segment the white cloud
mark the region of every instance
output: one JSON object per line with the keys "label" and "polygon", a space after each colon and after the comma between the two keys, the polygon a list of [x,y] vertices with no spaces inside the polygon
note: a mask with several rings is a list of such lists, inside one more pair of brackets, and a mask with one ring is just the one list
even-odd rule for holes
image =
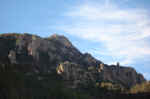
{"label": "white cloud", "polygon": [[150,73],[146,72],[142,74],[145,75],[143,76],[147,78],[147,80],[150,80]]}
{"label": "white cloud", "polygon": [[99,42],[104,44],[106,49],[108,49],[103,53],[107,53],[111,56],[115,58],[120,58],[122,64],[129,64],[133,62],[137,59],[139,58],[143,58],[145,56],[150,55],[150,48],[149,43],[144,39],[146,38],[150,38],[150,20],[148,11],[145,9],[134,8],[122,9],[115,5],[109,3],[106,8],[106,4],[102,5],[96,5],[84,4],[76,7],[71,10],[65,14],[66,16],[72,20],[72,24],[66,25],[63,28],[64,31],[73,35],[92,41]]}

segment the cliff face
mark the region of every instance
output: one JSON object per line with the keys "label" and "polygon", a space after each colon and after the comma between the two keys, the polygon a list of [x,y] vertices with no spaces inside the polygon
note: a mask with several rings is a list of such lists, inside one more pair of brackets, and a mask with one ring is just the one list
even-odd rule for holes
{"label": "cliff face", "polygon": [[27,64],[33,66],[31,67],[34,72],[50,73],[57,70],[57,73],[68,83],[69,87],[75,88],[81,85],[105,81],[108,81],[114,83],[118,83],[124,86],[130,87],[138,83],[141,83],[145,81],[144,77],[140,74],[137,73],[134,69],[129,67],[115,66],[109,66],[91,56],[90,54],[83,54],[71,44],[71,43],[66,37],[58,35],[53,35],[50,37],[46,38],[42,38],[38,36],[27,34],[4,34],[0,35],[0,63],[2,64],[6,63],[13,64],[20,64],[22,65]]}
{"label": "cliff face", "polygon": [[26,34],[21,35],[17,34],[4,34],[0,36],[0,48],[1,46],[0,52],[1,56],[0,57],[4,59],[5,60],[12,62],[10,63],[25,64],[33,64],[41,66],[41,65],[44,67],[43,65],[50,67],[53,67],[50,65],[56,66],[61,62],[67,61],[72,62],[79,64],[86,66],[84,67],[91,65],[95,66],[101,63],[101,61],[99,61],[92,57],[89,58],[95,61],[90,61],[86,59],[85,55],[79,52],[69,41],[66,37],[57,35],[54,35],[48,38],[41,38],[37,36]]}
{"label": "cliff face", "polygon": [[104,68],[99,72],[100,76],[99,80],[100,79],[103,79],[105,81],[109,81],[115,83],[119,83],[124,86],[126,87],[130,87],[133,86],[138,83],[141,83],[146,80],[144,78],[141,74],[139,74],[135,71],[136,70],[130,67],[117,66],[113,65],[112,66],[104,65]]}

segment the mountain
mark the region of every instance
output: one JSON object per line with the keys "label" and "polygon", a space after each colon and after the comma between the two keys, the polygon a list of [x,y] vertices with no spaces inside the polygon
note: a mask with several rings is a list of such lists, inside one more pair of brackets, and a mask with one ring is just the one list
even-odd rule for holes
{"label": "mountain", "polygon": [[[76,49],[66,37],[57,35],[52,35],[51,37],[45,38],[41,38],[37,36],[28,34],[22,34],[24,35],[18,34],[4,34],[0,36],[0,46],[1,48],[0,53],[2,57],[1,58],[2,61],[3,59],[12,62],[10,63],[23,64],[34,64],[39,66],[40,68],[42,64],[42,68],[48,68],[53,67],[50,65],[54,65],[54,67],[56,66],[61,62],[67,61],[87,66],[91,65],[96,66],[102,62],[100,61],[99,61],[92,57],[91,55],[87,54],[83,54]],[[6,45],[8,46],[5,46]]]}
{"label": "mountain", "polygon": [[[81,90],[85,90],[90,87],[92,88],[96,86],[101,86],[104,82],[113,84],[117,86],[117,88],[130,88],[136,84],[140,84],[146,81],[142,74],[137,73],[133,68],[124,66],[120,66],[119,64],[115,65],[109,65],[105,64],[101,61],[96,59],[88,53],[82,53],[76,48],[72,44],[65,36],[55,34],[51,36],[46,38],[42,38],[38,36],[29,34],[4,33],[0,35],[0,63],[1,73],[0,71],[2,77],[0,85],[2,90],[6,90],[7,88],[3,87],[3,85],[7,86],[6,82],[12,82],[13,84],[8,88],[10,93],[11,98],[13,93],[16,97],[21,94],[25,94],[25,93],[30,92],[27,94],[37,95],[37,93],[40,93],[40,90],[44,92],[43,95],[48,94],[46,90],[52,89],[54,90],[58,82],[60,86],[63,83],[63,87],[71,89]],[[16,80],[20,87],[14,88]],[[12,78],[10,81],[5,79],[5,75],[8,78]],[[42,89],[38,88],[42,85]],[[20,93],[17,91],[21,89]],[[18,79],[18,74],[19,76],[19,82]],[[33,85],[34,87],[28,85]],[[11,92],[14,91],[14,93]],[[0,95],[2,98],[1,94]],[[20,98],[15,98],[18,99]]]}

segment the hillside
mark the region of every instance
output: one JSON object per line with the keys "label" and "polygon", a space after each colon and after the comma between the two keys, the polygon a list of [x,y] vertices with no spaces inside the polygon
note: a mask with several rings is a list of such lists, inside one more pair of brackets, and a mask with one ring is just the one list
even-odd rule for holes
{"label": "hillside", "polygon": [[[76,48],[72,44],[67,38],[61,35],[55,34],[51,36],[46,38],[42,38],[38,36],[29,34],[14,34],[6,33],[0,35],[0,98],[5,99],[43,99],[43,97],[46,99],[50,98],[55,99],[65,99],[69,98],[74,99],[78,98],[79,99],[94,97],[100,92],[102,93],[106,91],[109,95],[111,91],[115,89],[116,92],[121,92],[125,90],[129,89],[135,85],[143,83],[146,81],[142,74],[137,73],[134,68],[129,67],[125,66],[115,65],[108,65],[99,60],[95,59],[93,56],[88,53],[82,53]],[[70,92],[70,96],[65,94]]]}

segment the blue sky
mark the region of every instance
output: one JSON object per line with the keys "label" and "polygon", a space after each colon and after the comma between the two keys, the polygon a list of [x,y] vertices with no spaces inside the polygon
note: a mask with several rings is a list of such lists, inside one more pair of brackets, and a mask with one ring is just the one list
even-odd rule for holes
{"label": "blue sky", "polygon": [[150,39],[150,0],[0,0],[0,33],[10,33],[14,32],[21,33],[31,33],[39,35],[45,37],[52,35],[54,33],[64,35],[69,38],[74,45],[83,53],[87,52],[92,54],[95,57],[108,64],[114,64],[119,61],[121,65],[131,66],[135,68],[139,72],[143,74],[146,78],[150,80],[150,43],[149,45]]}

